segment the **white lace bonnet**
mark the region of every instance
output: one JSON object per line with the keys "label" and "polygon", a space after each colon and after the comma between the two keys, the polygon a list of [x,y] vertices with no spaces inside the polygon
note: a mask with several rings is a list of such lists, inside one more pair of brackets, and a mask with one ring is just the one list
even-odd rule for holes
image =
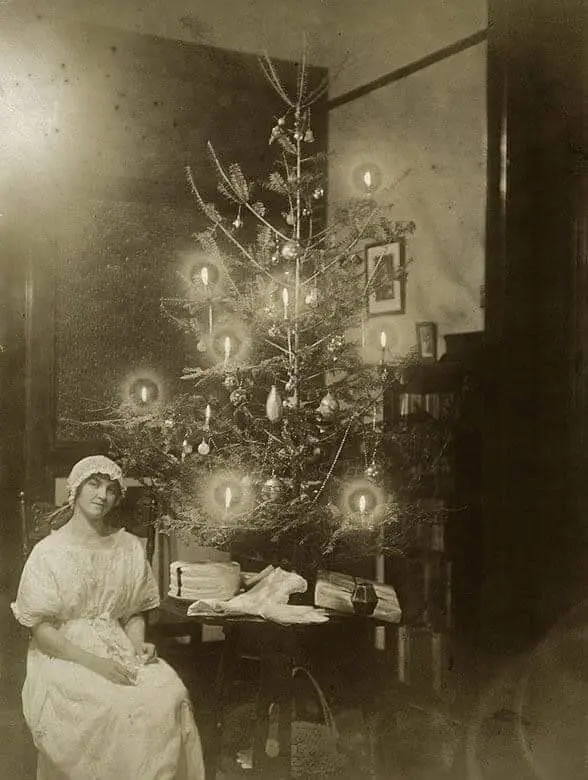
{"label": "white lace bonnet", "polygon": [[118,482],[121,491],[121,495],[124,495],[125,489],[122,470],[113,460],[101,455],[94,455],[82,459],[74,465],[67,479],[68,499],[68,504],[73,505],[78,489],[83,482],[93,475],[97,474],[106,475],[113,481]]}

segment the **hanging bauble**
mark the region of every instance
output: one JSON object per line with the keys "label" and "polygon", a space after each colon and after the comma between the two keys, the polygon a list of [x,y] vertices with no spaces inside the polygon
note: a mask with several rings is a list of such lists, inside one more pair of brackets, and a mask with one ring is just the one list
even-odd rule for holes
{"label": "hanging bauble", "polygon": [[317,287],[312,287],[305,297],[305,302],[307,306],[315,307],[318,305],[319,293]]}
{"label": "hanging bauble", "polygon": [[283,402],[283,407],[287,409],[294,409],[296,406],[297,399],[295,395],[291,396],[288,396]]}
{"label": "hanging bauble", "polygon": [[290,213],[287,214],[286,219],[286,223],[292,227],[295,223],[295,218],[294,214],[290,212]]}
{"label": "hanging bauble", "polygon": [[278,119],[278,125],[283,127],[285,125],[286,121],[285,117],[283,116]]}
{"label": "hanging bauble", "polygon": [[366,469],[364,473],[365,477],[371,481],[374,482],[378,482],[381,476],[381,471],[378,465],[374,460]]}
{"label": "hanging bauble", "polygon": [[290,375],[285,385],[285,389],[287,393],[288,392],[293,391],[296,386],[296,378],[292,375]]}
{"label": "hanging bauble", "polygon": [[311,128],[308,128],[305,133],[304,136],[304,141],[307,143],[311,143],[315,140],[313,132]]}
{"label": "hanging bauble", "polygon": [[271,257],[271,260],[272,264],[278,264],[280,261],[280,256],[278,252],[274,252]]}
{"label": "hanging bauble", "polygon": [[286,486],[283,480],[275,476],[272,476],[263,483],[261,490],[262,497],[267,501],[276,502],[283,500],[286,495]]}
{"label": "hanging bauble", "polygon": [[247,394],[246,390],[242,387],[238,387],[230,393],[229,399],[231,403],[235,406],[239,406],[246,402],[247,398]]}
{"label": "hanging bauble", "polygon": [[342,348],[344,344],[344,336],[340,334],[332,336],[329,340],[327,347],[329,352],[333,353]]}
{"label": "hanging bauble", "polygon": [[304,208],[302,211],[302,215],[305,216],[311,216],[312,212],[313,211],[309,208]]}
{"label": "hanging bauble", "polygon": [[193,450],[193,446],[191,444],[188,440],[189,439],[184,439],[183,443],[182,444],[182,459],[186,457],[191,454],[192,454]]}
{"label": "hanging bauble", "polygon": [[321,187],[317,187],[313,192],[313,193],[312,197],[316,200],[320,200],[324,195],[324,189]]}
{"label": "hanging bauble", "polygon": [[233,374],[228,374],[225,378],[223,382],[225,388],[231,390],[237,387],[239,383],[238,378]]}
{"label": "hanging bauble", "polygon": [[210,447],[208,443],[203,439],[198,446],[197,450],[200,455],[208,455],[210,451]]}
{"label": "hanging bauble", "polygon": [[233,222],[232,224],[235,229],[240,229],[243,225],[243,221],[241,217],[237,216]]}
{"label": "hanging bauble", "polygon": [[266,416],[270,422],[275,423],[281,419],[282,415],[282,399],[277,389],[276,385],[272,385],[266,401]]}
{"label": "hanging bauble", "polygon": [[318,411],[322,418],[327,420],[332,418],[339,409],[339,403],[329,389],[321,401],[317,411]]}
{"label": "hanging bauble", "polygon": [[281,249],[281,254],[282,258],[289,261],[293,261],[298,257],[300,253],[300,249],[299,244],[295,241],[288,241],[284,243]]}
{"label": "hanging bauble", "polygon": [[301,132],[299,131],[295,131],[293,135],[295,140],[302,140],[303,136]]}

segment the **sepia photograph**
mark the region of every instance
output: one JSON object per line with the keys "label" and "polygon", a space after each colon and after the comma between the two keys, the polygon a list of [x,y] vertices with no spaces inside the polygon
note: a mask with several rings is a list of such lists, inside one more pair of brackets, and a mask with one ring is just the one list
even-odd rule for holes
{"label": "sepia photograph", "polygon": [[586,12],[577,0],[0,0],[0,780],[581,780],[588,777],[588,307],[587,303]]}

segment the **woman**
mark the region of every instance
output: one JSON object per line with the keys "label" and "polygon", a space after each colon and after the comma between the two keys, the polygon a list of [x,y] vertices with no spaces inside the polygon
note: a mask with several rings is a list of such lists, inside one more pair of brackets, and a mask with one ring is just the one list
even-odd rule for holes
{"label": "woman", "polygon": [[37,780],[204,780],[202,751],[187,692],[175,672],[155,654],[154,646],[145,642],[144,612],[159,606],[158,590],[139,539],[123,529],[114,529],[108,525],[108,513],[119,504],[124,492],[122,471],[113,461],[102,456],[91,456],[75,464],[67,480],[71,516],[66,524],[34,546],[23,571],[13,611],[19,622],[31,630],[31,637],[23,695],[24,714],[39,753]]}

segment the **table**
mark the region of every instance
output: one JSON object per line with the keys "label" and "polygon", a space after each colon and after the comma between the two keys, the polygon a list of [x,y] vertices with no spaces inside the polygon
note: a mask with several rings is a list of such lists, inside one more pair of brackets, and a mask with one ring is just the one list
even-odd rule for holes
{"label": "table", "polygon": [[[194,630],[204,625],[221,626],[225,634],[215,686],[214,739],[207,768],[207,777],[212,780],[216,777],[222,745],[224,711],[229,687],[234,679],[240,652],[242,633],[246,629],[249,638],[259,646],[260,678],[256,708],[256,718],[253,741],[253,767],[249,777],[261,777],[276,780],[291,777],[292,674],[294,666],[305,663],[301,655],[301,638],[312,634],[315,638],[325,636],[327,627],[335,625],[353,626],[357,624],[366,625],[366,619],[357,616],[327,611],[330,619],[327,623],[282,625],[254,616],[186,616],[188,604],[168,597],[160,606],[160,622],[171,631],[194,634]],[[277,728],[278,756],[268,756],[265,749],[269,723],[269,710],[272,703],[279,707]],[[375,625],[374,619],[369,619],[371,625]]]}

